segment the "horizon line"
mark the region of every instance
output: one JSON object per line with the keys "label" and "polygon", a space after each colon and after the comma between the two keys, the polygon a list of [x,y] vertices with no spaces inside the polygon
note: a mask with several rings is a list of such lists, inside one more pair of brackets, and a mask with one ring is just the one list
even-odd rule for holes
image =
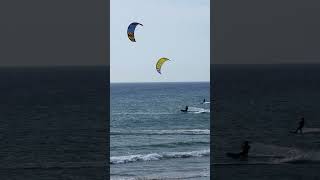
{"label": "horizon line", "polygon": [[110,80],[110,84],[113,84],[120,83],[118,84],[123,83],[209,83],[212,81],[208,80],[210,81],[163,81],[159,82],[149,81],[143,81],[127,82],[123,81],[119,82],[111,82]]}
{"label": "horizon line", "polygon": [[[52,67],[111,67],[110,64],[70,64],[60,65],[62,64],[52,65],[29,65],[23,64],[25,65],[0,65],[0,68],[36,68],[34,67],[38,68],[45,67],[43,68]],[[294,63],[290,62],[292,63],[210,63],[210,65],[320,65],[320,62],[306,62],[308,63],[298,62]]]}

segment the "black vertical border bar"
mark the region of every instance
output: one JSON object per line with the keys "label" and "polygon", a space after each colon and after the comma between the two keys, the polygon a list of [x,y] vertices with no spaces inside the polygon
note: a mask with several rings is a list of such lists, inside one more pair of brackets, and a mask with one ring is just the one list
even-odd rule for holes
{"label": "black vertical border bar", "polygon": [[214,130],[214,110],[216,95],[214,92],[215,80],[214,72],[215,74],[214,67],[214,62],[217,57],[218,49],[217,50],[217,45],[215,41],[217,35],[216,30],[215,32],[218,22],[218,17],[219,19],[217,7],[218,8],[220,6],[216,5],[218,4],[218,0],[211,0],[210,3],[210,104],[211,102],[210,109],[210,179],[213,179],[214,169],[214,155],[213,157],[214,149],[214,139],[212,131]]}
{"label": "black vertical border bar", "polygon": [[106,150],[107,148],[106,157],[107,171],[106,169],[108,179],[110,179],[110,119],[111,121],[110,112],[110,0],[102,0],[104,5],[105,8],[106,6],[105,15],[105,33],[103,39],[105,39],[104,45],[103,46],[105,50],[105,58],[107,62],[107,75],[106,80],[107,90],[106,94],[107,110],[106,108],[107,114],[106,112],[107,116],[106,122],[107,120],[107,124],[106,131],[107,129],[106,135],[107,141],[107,145]]}

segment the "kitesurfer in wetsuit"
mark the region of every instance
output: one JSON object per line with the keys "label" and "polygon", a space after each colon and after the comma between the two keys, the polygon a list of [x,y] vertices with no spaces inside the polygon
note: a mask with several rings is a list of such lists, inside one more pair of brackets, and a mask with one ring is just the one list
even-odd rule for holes
{"label": "kitesurfer in wetsuit", "polygon": [[248,141],[245,141],[242,146],[242,151],[238,154],[242,157],[248,157],[248,153],[249,153],[250,146]]}
{"label": "kitesurfer in wetsuit", "polygon": [[186,106],[185,109],[185,111],[188,111],[188,106]]}
{"label": "kitesurfer in wetsuit", "polygon": [[204,98],[203,100],[203,104],[206,102]]}
{"label": "kitesurfer in wetsuit", "polygon": [[302,135],[302,132],[303,134],[302,129],[304,126],[305,122],[303,117],[302,117],[299,123],[299,125],[295,132],[296,134],[299,130]]}

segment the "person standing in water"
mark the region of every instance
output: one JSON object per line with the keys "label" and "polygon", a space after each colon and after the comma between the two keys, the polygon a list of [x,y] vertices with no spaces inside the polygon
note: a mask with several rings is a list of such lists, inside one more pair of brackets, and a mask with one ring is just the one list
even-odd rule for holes
{"label": "person standing in water", "polygon": [[301,134],[303,133],[302,129],[304,126],[305,122],[304,117],[302,117],[299,123],[299,125],[295,132],[296,133],[298,133],[299,130]]}
{"label": "person standing in water", "polygon": [[249,141],[244,141],[243,145],[242,146],[242,151],[239,153],[241,157],[248,157],[249,150],[250,148]]}

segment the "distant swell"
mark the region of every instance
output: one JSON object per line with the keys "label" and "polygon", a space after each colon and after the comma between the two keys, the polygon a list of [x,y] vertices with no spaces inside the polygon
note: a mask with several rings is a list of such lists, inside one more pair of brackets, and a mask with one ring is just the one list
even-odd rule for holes
{"label": "distant swell", "polygon": [[189,141],[187,142],[175,142],[163,143],[151,144],[135,145],[119,146],[113,146],[110,148],[124,148],[122,147],[131,148],[137,148],[154,147],[166,147],[168,148],[173,147],[184,146],[201,145],[207,145],[211,142],[205,141]]}
{"label": "distant swell", "polygon": [[203,150],[199,151],[181,152],[174,152],[160,153],[140,154],[135,155],[119,156],[115,156],[110,158],[110,163],[112,164],[116,164],[129,163],[143,161],[154,161],[166,159],[179,158],[201,157],[210,155],[210,150]]}
{"label": "distant swell", "polygon": [[177,130],[149,130],[131,131],[114,131],[109,134],[114,135],[174,135],[178,134],[185,135],[208,135],[210,134],[210,130],[208,129],[179,129]]}
{"label": "distant swell", "polygon": [[113,112],[112,115],[165,115],[174,114],[176,113],[162,112],[134,112],[130,113],[126,112],[128,113],[120,112]]}

